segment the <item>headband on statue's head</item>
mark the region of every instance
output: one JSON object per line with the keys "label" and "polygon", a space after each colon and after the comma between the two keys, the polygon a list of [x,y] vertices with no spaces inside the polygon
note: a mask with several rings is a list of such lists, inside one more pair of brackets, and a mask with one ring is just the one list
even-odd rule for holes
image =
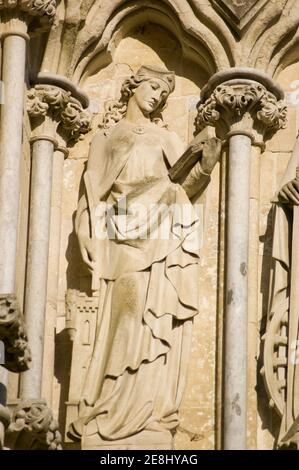
{"label": "headband on statue's head", "polygon": [[140,67],[135,76],[138,78],[157,78],[164,81],[167,85],[169,89],[169,93],[173,92],[175,87],[175,75],[173,71],[168,71],[168,70],[158,66],[151,66],[148,65]]}

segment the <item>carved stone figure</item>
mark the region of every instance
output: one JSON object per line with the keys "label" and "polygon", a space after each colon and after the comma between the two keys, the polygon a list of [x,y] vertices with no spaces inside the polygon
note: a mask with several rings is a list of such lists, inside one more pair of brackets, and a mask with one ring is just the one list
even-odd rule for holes
{"label": "carved stone figure", "polygon": [[82,257],[92,276],[92,290],[99,290],[99,302],[96,337],[92,356],[86,376],[79,408],[79,419],[70,425],[69,435],[82,440],[82,449],[101,448],[170,448],[173,434],[178,425],[178,411],[185,385],[190,348],[193,319],[198,312],[198,266],[200,243],[200,220],[190,200],[202,192],[210,180],[210,174],[219,158],[221,145],[218,139],[211,139],[202,144],[198,141],[191,145],[191,153],[198,153],[198,161],[179,183],[170,180],[169,171],[182,155],[184,147],[178,136],[163,123],[161,112],[175,86],[174,73],[155,66],[142,66],[136,74],[123,83],[120,101],[110,107],[104,119],[103,128],[92,140],[87,168],[84,176],[85,192],[79,202],[76,219],[76,228]]}
{"label": "carved stone figure", "polygon": [[58,429],[58,424],[54,418],[52,411],[44,400],[40,399],[34,400],[26,400],[19,404],[17,406],[13,411],[11,418],[11,422],[8,428],[7,443],[16,450],[25,448],[37,450],[61,450],[61,435]]}
{"label": "carved stone figure", "polygon": [[2,341],[5,346],[5,367],[9,370],[15,372],[22,372],[27,370],[30,366],[31,356],[30,349],[28,345],[28,340],[24,323],[17,300],[13,295],[0,295],[0,341]]}
{"label": "carved stone figure", "polygon": [[299,401],[298,397],[299,383],[298,355],[299,335],[298,295],[299,269],[298,249],[299,221],[299,166],[299,142],[298,137],[291,159],[280,184],[280,188],[274,199],[274,222],[271,277],[270,278],[270,304],[267,330],[264,338],[265,342],[264,349],[264,366],[261,373],[265,376],[265,384],[270,397],[270,406],[274,407],[281,417],[281,427],[277,442],[279,447],[288,446],[299,447]]}

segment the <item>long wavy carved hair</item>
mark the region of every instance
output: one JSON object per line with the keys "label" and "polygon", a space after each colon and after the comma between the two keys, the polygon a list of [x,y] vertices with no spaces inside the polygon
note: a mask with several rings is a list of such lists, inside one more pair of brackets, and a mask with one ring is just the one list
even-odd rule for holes
{"label": "long wavy carved hair", "polygon": [[[108,129],[112,127],[122,119],[125,117],[129,100],[133,94],[133,90],[137,88],[143,81],[149,80],[153,77],[138,77],[138,74],[125,80],[122,85],[121,90],[121,95],[119,100],[117,101],[110,102],[108,106],[107,105],[107,110],[100,125],[101,128]],[[161,113],[165,107],[168,96],[168,94],[160,104],[158,108],[154,112],[150,114],[151,121],[158,125],[162,127],[168,127],[163,121],[162,115]]]}

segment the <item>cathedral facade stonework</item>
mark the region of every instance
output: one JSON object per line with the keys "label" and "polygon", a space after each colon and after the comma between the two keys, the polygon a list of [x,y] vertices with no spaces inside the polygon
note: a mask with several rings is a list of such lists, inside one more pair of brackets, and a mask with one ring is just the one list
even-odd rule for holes
{"label": "cathedral facade stonework", "polygon": [[299,314],[299,260],[296,247],[299,230],[299,57],[298,48],[299,4],[293,0],[156,0],[0,0],[0,429],[0,448],[11,450],[33,449],[54,450],[172,450],[297,449],[299,445]]}

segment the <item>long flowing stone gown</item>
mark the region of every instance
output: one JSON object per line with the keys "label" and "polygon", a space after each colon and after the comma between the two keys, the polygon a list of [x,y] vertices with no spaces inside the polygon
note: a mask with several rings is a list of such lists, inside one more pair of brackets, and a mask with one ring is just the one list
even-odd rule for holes
{"label": "long flowing stone gown", "polygon": [[[273,323],[284,318],[288,318],[288,324],[291,324],[290,299],[291,257],[292,249],[298,249],[298,247],[292,246],[292,237],[293,223],[292,210],[285,204],[279,203],[278,192],[273,201],[275,203],[273,209],[273,236],[272,259],[272,266],[270,280],[270,296],[269,315],[270,319]],[[298,360],[287,362],[287,370],[292,369],[292,373],[293,379],[291,384],[286,378],[286,389],[287,395],[284,399],[284,405],[282,411],[282,418],[280,432],[278,438],[278,445],[282,445],[289,434],[291,439],[296,432],[298,441],[298,435],[299,417],[299,373]],[[296,169],[299,164],[299,137],[297,139],[293,152],[287,168],[279,185],[279,190],[287,183],[296,178]],[[291,332],[297,336],[297,345],[291,344],[288,338],[288,347],[293,348],[295,355],[298,347],[299,333],[299,324],[297,323],[295,332]],[[289,329],[286,335],[291,336]]]}
{"label": "long flowing stone gown", "polygon": [[[89,210],[92,225],[105,234],[105,216],[108,205],[126,196],[127,206],[124,213],[116,213],[109,218],[109,237],[102,236],[97,240],[98,254],[94,283],[99,284],[100,298],[96,339],[79,407],[79,418],[71,427],[71,434],[79,436],[83,435],[83,449],[107,443],[116,445],[144,443],[170,446],[173,432],[178,425],[178,410],[185,386],[191,339],[193,318],[198,312],[198,266],[200,242],[199,218],[185,192],[180,185],[172,183],[168,176],[168,168],[173,165],[183,152],[183,146],[177,135],[153,123],[143,126],[137,126],[123,119],[108,132],[100,132],[92,142],[85,179],[86,192],[79,202],[77,214],[77,226],[84,211]],[[176,210],[169,215],[164,208],[175,204]],[[151,229],[153,235],[149,238],[145,237]],[[132,236],[139,229],[139,238]],[[95,207],[101,200],[101,209]],[[157,233],[162,229],[163,237]]]}

